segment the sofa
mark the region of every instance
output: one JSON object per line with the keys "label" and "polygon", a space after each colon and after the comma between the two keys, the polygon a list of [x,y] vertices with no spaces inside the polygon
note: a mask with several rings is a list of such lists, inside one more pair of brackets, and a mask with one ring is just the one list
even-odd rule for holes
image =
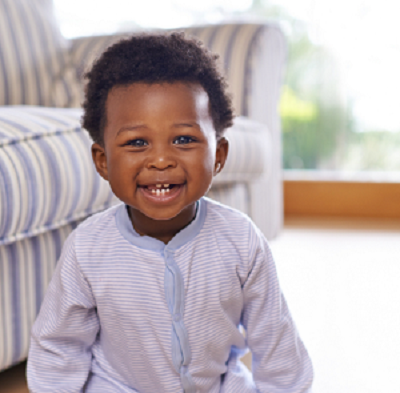
{"label": "sofa", "polygon": [[[128,34],[88,37],[67,40],[62,36],[56,21],[51,0],[0,0],[0,371],[25,359],[28,351],[30,332],[65,239],[82,220],[119,202],[112,193],[107,183],[98,176],[91,161],[90,149],[91,141],[87,133],[80,125],[84,73],[104,49]],[[232,128],[226,132],[230,143],[230,154],[224,171],[216,177],[208,196],[243,211],[250,216],[270,240],[277,235],[282,225],[281,144],[280,122],[277,110],[286,52],[285,40],[278,26],[268,23],[230,23],[186,28],[186,33],[199,38],[213,51],[220,54],[220,64],[228,80],[237,117]]]}

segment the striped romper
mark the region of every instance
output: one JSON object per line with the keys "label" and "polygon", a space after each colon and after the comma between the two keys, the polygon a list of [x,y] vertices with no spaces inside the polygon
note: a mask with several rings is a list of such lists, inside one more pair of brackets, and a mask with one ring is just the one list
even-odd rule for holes
{"label": "striped romper", "polygon": [[[196,218],[166,245],[157,239],[138,235],[133,228],[124,203],[92,216],[77,227],[67,240],[32,332],[27,373],[31,393],[178,393],[276,393],[280,392],[291,393],[310,392],[313,375],[311,361],[296,329],[279,286],[274,262],[266,239],[245,214],[203,197],[198,203]],[[252,353],[252,372],[248,371],[239,359],[249,348]],[[239,330],[242,325],[245,335]]]}

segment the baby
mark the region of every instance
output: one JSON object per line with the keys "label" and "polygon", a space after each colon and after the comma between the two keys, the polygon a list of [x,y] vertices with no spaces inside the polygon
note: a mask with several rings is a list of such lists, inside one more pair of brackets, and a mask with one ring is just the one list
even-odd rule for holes
{"label": "baby", "polygon": [[[223,169],[228,153],[228,144],[223,132],[232,125],[233,114],[224,79],[216,69],[216,56],[211,54],[198,42],[176,33],[168,35],[149,35],[133,36],[110,47],[97,61],[89,73],[84,106],[83,125],[93,138],[92,155],[98,173],[106,180],[122,203],[87,219],[68,238],[33,329],[27,369],[29,389],[34,393],[178,393],[247,393],[309,392],[313,376],[310,359],[299,337],[279,287],[274,262],[264,236],[246,215],[204,197],[210,188],[213,177]],[[252,373],[238,360],[249,348],[252,353]]]}

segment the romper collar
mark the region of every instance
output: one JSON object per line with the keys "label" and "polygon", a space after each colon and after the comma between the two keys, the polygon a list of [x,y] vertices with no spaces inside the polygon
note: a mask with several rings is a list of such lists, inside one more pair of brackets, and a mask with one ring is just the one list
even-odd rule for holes
{"label": "romper collar", "polygon": [[197,236],[203,226],[205,219],[207,207],[206,201],[202,197],[197,203],[197,210],[195,218],[192,222],[173,237],[168,244],[165,244],[160,240],[147,236],[141,236],[135,231],[128,214],[127,207],[124,203],[118,206],[115,213],[116,225],[122,236],[130,243],[138,247],[155,251],[163,252],[167,249],[172,250],[176,250]]}

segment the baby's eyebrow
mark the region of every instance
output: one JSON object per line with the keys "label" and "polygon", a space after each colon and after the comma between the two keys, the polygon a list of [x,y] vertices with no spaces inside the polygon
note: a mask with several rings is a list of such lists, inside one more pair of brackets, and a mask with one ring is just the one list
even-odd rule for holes
{"label": "baby's eyebrow", "polygon": [[[133,131],[141,129],[144,129],[149,128],[144,124],[138,124],[136,125],[130,125],[122,126],[117,132],[116,136],[117,136],[122,133],[128,131]],[[184,122],[175,123],[174,122],[173,127],[180,128],[188,128],[188,127],[192,128],[201,129],[200,125],[195,121],[186,121]]]}
{"label": "baby's eyebrow", "polygon": [[195,121],[192,122],[188,121],[190,122],[174,123],[175,128],[176,127],[196,127],[200,128],[200,125]]}
{"label": "baby's eyebrow", "polygon": [[121,133],[127,131],[134,131],[140,129],[146,128],[147,127],[143,124],[138,124],[140,125],[130,125],[121,127],[118,131],[116,135],[118,136]]}

